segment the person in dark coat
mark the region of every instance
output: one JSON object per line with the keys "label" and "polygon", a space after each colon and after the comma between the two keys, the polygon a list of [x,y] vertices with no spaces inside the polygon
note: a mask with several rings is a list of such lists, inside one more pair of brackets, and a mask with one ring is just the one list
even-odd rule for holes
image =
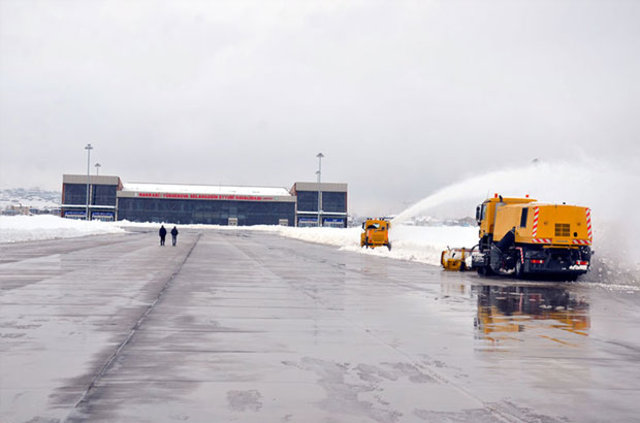
{"label": "person in dark coat", "polygon": [[177,240],[178,231],[176,227],[175,225],[171,231],[172,239],[172,245],[175,246],[176,246]]}
{"label": "person in dark coat", "polygon": [[159,231],[160,241],[160,245],[163,246],[164,246],[165,242],[165,238],[167,233],[167,231],[163,225],[162,225]]}

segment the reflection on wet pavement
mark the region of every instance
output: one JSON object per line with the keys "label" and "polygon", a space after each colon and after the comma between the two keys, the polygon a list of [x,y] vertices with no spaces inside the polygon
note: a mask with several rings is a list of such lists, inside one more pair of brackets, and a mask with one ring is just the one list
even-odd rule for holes
{"label": "reflection on wet pavement", "polygon": [[494,343],[509,341],[522,341],[526,337],[520,334],[524,332],[565,345],[573,345],[567,336],[563,336],[563,332],[569,332],[577,335],[588,336],[590,326],[589,311],[589,304],[585,296],[562,287],[534,286],[473,286],[472,291],[477,297],[477,315],[475,319],[476,335],[481,339]]}

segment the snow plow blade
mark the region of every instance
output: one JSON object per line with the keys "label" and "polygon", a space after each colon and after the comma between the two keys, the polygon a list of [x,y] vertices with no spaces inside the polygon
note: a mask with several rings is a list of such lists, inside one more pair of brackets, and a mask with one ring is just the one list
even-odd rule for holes
{"label": "snow plow blade", "polygon": [[448,271],[463,271],[471,269],[471,265],[467,263],[467,259],[471,258],[471,253],[474,247],[470,249],[468,248],[451,248],[447,247],[447,249],[442,251],[441,256],[441,263],[444,269]]}

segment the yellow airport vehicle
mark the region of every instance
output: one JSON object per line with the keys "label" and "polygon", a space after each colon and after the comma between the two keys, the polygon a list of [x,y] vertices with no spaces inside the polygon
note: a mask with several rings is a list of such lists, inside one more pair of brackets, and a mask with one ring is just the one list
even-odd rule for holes
{"label": "yellow airport vehicle", "polygon": [[471,253],[474,247],[472,249],[462,248],[448,248],[441,253],[441,263],[444,269],[444,270],[455,271],[464,271],[470,268],[467,264],[467,259],[471,257]]}
{"label": "yellow airport vehicle", "polygon": [[543,274],[563,277],[567,280],[574,280],[580,275],[586,273],[589,269],[592,252],[591,247],[593,239],[590,208],[564,204],[550,204],[542,203],[530,198],[504,198],[497,194],[477,207],[476,219],[480,229],[478,251],[472,254],[472,266],[482,275],[495,274],[522,277],[526,275]]}
{"label": "yellow airport vehicle", "polygon": [[381,246],[385,246],[391,251],[391,242],[390,244],[388,233],[391,226],[389,221],[380,217],[379,219],[367,219],[362,225],[363,232],[361,233],[360,244],[361,247],[373,248]]}

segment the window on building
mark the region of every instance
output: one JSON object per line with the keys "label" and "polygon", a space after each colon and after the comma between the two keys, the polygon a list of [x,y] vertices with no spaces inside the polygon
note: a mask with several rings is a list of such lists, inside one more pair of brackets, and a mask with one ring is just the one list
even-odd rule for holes
{"label": "window on building", "polygon": [[298,191],[297,194],[297,207],[299,211],[318,211],[318,193],[314,191]]}
{"label": "window on building", "polygon": [[322,208],[323,212],[346,212],[346,193],[342,192],[322,192]]}
{"label": "window on building", "polygon": [[63,190],[64,192],[64,200],[63,204],[77,205],[81,205],[86,204],[86,194],[87,186],[80,184],[64,184]]}
{"label": "window on building", "polygon": [[[346,212],[346,192],[326,192],[322,191],[322,208],[323,212],[339,212],[341,213]],[[314,191],[297,191],[297,205],[298,211],[318,211],[318,193]]]}
{"label": "window on building", "polygon": [[116,206],[116,195],[117,187],[114,185],[93,185],[92,188],[93,189],[92,196],[92,204],[101,205]]}

